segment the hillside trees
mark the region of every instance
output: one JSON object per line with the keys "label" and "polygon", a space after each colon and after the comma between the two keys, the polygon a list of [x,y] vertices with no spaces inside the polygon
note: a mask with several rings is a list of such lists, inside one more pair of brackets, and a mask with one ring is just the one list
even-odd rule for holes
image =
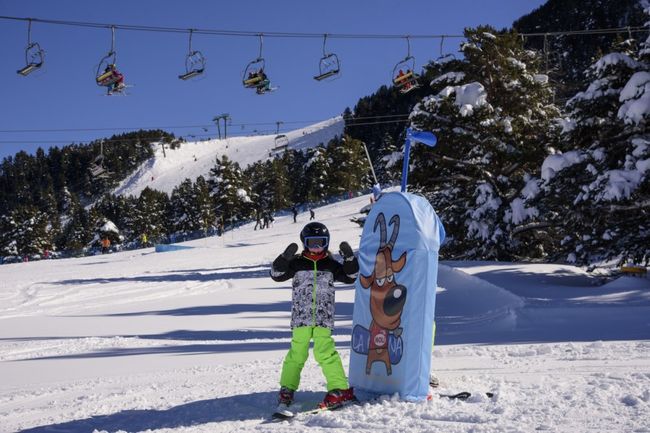
{"label": "hillside trees", "polygon": [[412,172],[410,180],[414,187],[424,193],[442,216],[450,238],[446,246],[447,253],[457,257],[507,260],[531,254],[531,245],[541,245],[537,240],[518,235],[518,228],[538,217],[538,210],[526,203],[533,193],[534,181],[539,176],[540,164],[555,139],[554,119],[560,114],[552,102],[552,91],[548,86],[544,75],[539,74],[539,55],[523,48],[521,40],[515,33],[498,33],[489,26],[465,30],[466,42],[461,47],[466,60],[429,65],[436,78],[430,83],[434,94],[423,99],[412,112],[412,123],[417,129],[433,131],[438,137],[438,147],[415,146],[412,156]]}
{"label": "hillside trees", "polygon": [[329,191],[333,194],[339,194],[358,190],[373,183],[363,145],[361,141],[347,136],[338,139],[332,140],[327,148],[327,152],[331,161],[331,166],[327,183],[329,184]]}
{"label": "hillside trees", "polygon": [[[393,174],[389,172],[383,159],[394,151],[394,147],[401,145],[405,127],[409,121],[405,117],[421,99],[430,93],[430,89],[426,86],[414,90],[406,94],[402,94],[394,87],[381,86],[374,94],[362,98],[358,101],[353,110],[345,109],[344,116],[346,125],[345,134],[350,137],[363,142],[367,146],[374,169],[381,183],[387,183],[394,179]],[[421,79],[425,83],[429,81],[426,72]]]}
{"label": "hillside trees", "polygon": [[215,220],[214,206],[211,198],[209,185],[203,176],[199,176],[194,183],[190,179],[186,179],[178,186],[173,191],[170,198],[170,208],[171,222],[174,232],[206,231],[214,224]]}
{"label": "hillside trees", "polygon": [[172,231],[169,218],[170,208],[170,201],[169,197],[165,192],[157,191],[148,187],[143,190],[138,198],[133,200],[132,209],[132,213],[127,223],[127,228],[131,239],[138,239],[145,233],[150,241],[155,241],[160,240]]}
{"label": "hillside trees", "polygon": [[305,166],[305,182],[307,186],[306,197],[306,201],[318,201],[330,195],[331,193],[330,186],[327,182],[332,168],[332,162],[328,157],[325,147],[321,145],[314,148],[308,149],[306,153],[307,159]]}
{"label": "hillside trees", "polygon": [[72,196],[72,200],[68,212],[69,216],[63,230],[60,238],[57,243],[58,249],[75,250],[81,250],[87,246],[93,238],[93,229],[96,223],[92,219],[92,215],[80,204],[76,196]]}
{"label": "hillside trees", "polygon": [[[564,102],[576,93],[582,86],[585,70],[603,54],[609,52],[618,35],[610,32],[586,35],[558,35],[553,33],[560,31],[592,29],[607,29],[642,26],[647,19],[643,12],[643,2],[636,0],[548,0],[545,4],[514,22],[513,27],[518,33],[536,33],[540,35],[526,39],[526,48],[533,49],[543,54],[542,70],[550,76],[559,96],[558,101]],[[540,34],[550,32],[546,37]]]}
{"label": "hillside trees", "polygon": [[217,157],[215,162],[215,166],[210,170],[210,175],[208,182],[210,192],[218,217],[225,222],[237,222],[250,216],[252,209],[252,202],[249,196],[249,192],[244,181],[243,173],[238,163],[231,161],[225,154],[221,158]]}
{"label": "hillside trees", "polygon": [[26,256],[34,254],[40,254],[47,250],[52,250],[52,234],[49,229],[49,218],[46,213],[31,205],[17,206],[10,213],[0,217],[0,255],[13,255]]}
{"label": "hillside trees", "polygon": [[557,257],[582,264],[613,258],[621,262],[628,260],[639,263],[650,261],[650,133],[647,128],[650,117],[650,38],[637,49],[634,41],[628,40],[620,44],[589,67],[583,89],[567,102],[568,116],[565,122],[560,149],[544,161],[542,172],[544,194],[540,201],[540,206],[557,229],[560,241],[557,250]]}

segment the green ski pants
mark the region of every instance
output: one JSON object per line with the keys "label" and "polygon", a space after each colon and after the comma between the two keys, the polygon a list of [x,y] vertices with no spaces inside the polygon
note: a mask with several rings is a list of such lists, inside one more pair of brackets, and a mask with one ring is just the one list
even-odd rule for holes
{"label": "green ski pants", "polygon": [[338,389],[347,389],[349,386],[340,357],[335,347],[335,343],[331,335],[331,329],[315,326],[295,327],[292,331],[291,347],[284,360],[280,382],[281,386],[286,387],[295,391],[299,386],[301,372],[308,357],[309,345],[312,338],[314,342],[313,352],[315,358],[322,370],[327,382],[327,391]]}

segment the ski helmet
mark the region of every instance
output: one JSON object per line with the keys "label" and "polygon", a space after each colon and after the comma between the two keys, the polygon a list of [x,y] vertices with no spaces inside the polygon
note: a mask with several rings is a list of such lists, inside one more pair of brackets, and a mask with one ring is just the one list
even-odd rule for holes
{"label": "ski helmet", "polygon": [[330,238],[329,231],[324,224],[317,222],[313,222],[306,225],[300,232],[300,239],[306,249],[310,247],[322,247],[327,250]]}

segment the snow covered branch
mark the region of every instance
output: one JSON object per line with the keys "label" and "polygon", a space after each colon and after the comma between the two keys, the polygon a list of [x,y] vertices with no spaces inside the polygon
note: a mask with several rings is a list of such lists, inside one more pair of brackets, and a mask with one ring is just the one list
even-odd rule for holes
{"label": "snow covered branch", "polygon": [[547,222],[533,222],[535,223],[524,224],[526,225],[519,226],[513,229],[511,233],[511,236],[517,236],[527,231],[545,228],[551,227],[551,224]]}

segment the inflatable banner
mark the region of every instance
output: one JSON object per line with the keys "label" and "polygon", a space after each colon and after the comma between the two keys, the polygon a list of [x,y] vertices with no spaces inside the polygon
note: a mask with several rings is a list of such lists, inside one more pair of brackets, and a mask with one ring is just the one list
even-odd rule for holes
{"label": "inflatable banner", "polygon": [[404,400],[422,400],[428,397],[434,322],[435,301],[438,267],[438,252],[445,235],[443,226],[429,202],[421,196],[400,192],[384,193],[373,206],[364,226],[359,251],[360,273],[355,285],[355,295],[349,376],[350,384],[358,390],[372,393],[391,394],[398,393]]}

